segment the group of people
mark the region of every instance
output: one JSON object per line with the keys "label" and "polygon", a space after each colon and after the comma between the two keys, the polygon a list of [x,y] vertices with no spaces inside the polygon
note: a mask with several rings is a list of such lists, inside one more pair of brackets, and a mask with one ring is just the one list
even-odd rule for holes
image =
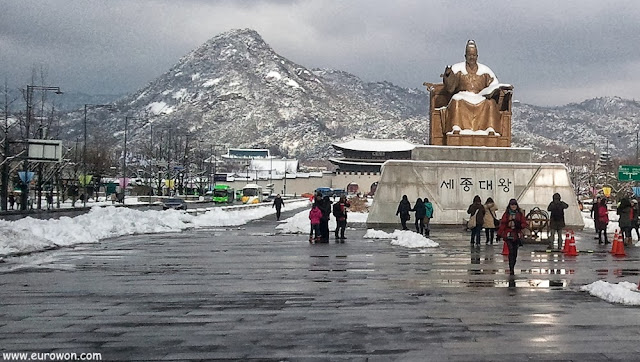
{"label": "group of people", "polygon": [[434,212],[433,206],[429,199],[425,197],[424,200],[418,197],[413,208],[408,199],[407,195],[403,195],[402,199],[399,204],[396,212],[396,216],[399,215],[403,231],[404,230],[409,230],[406,224],[411,218],[410,213],[415,211],[415,226],[416,232],[427,237],[430,236],[430,219],[433,218]]}
{"label": "group of people", "polygon": [[309,213],[309,217],[311,226],[309,237],[309,243],[328,243],[330,235],[329,226],[330,216],[332,213],[336,220],[336,229],[334,230],[335,242],[343,243],[346,239],[345,234],[347,223],[347,209],[351,206],[345,195],[341,196],[337,202],[333,203],[328,195],[323,197],[319,192],[314,198],[313,204]]}
{"label": "group of people", "polygon": [[[632,245],[632,231],[635,229],[638,238],[640,241],[640,206],[638,202],[635,198],[623,197],[617,207],[616,212],[619,216],[618,222],[625,245]],[[607,235],[607,227],[609,222],[607,201],[607,197],[597,196],[596,201],[593,206],[591,211],[591,215],[594,221],[595,228],[599,244],[610,244]]]}

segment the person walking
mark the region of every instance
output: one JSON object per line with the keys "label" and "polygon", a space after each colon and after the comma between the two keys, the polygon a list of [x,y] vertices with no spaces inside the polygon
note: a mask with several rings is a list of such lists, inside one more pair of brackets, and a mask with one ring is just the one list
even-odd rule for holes
{"label": "person walking", "polygon": [[14,209],[14,205],[16,200],[14,195],[15,194],[11,193],[8,198],[9,205],[9,209],[12,210]]}
{"label": "person walking", "polygon": [[273,203],[272,208],[275,207],[276,211],[276,216],[278,222],[280,219],[281,214],[281,210],[284,205],[284,202],[280,194],[277,194],[275,198]]}
{"label": "person walking", "polygon": [[415,211],[415,224],[416,232],[422,235],[424,234],[425,228],[424,219],[426,215],[426,207],[421,198],[418,198],[412,210]]}
{"label": "person walking", "polygon": [[320,223],[321,240],[319,241],[322,243],[329,243],[329,224],[331,211],[331,207],[332,203],[329,196],[324,196],[321,201],[318,205],[322,213],[322,217]]}
{"label": "person walking", "polygon": [[[320,241],[320,224],[322,216],[322,212],[318,206],[314,203],[310,211],[309,216],[311,227],[309,237],[309,243],[314,243]],[[315,238],[313,237],[315,232]]]}
{"label": "person walking", "polygon": [[425,229],[425,236],[429,237],[430,235],[430,219],[433,218],[434,212],[433,206],[429,199],[425,197],[423,203],[424,201],[425,209],[425,215],[424,219]]}
{"label": "person walking", "polygon": [[397,209],[396,216],[400,215],[401,226],[402,224],[402,230],[408,230],[406,223],[410,219],[410,215],[409,213],[412,209],[411,205],[408,199],[407,195],[403,195]]}
{"label": "person walking", "polygon": [[[473,226],[471,229],[471,246],[475,243],[476,247],[480,245],[480,233],[483,227],[485,213],[485,209],[483,204],[482,204],[480,196],[476,195],[473,200],[473,202],[468,208],[467,212],[470,216],[470,220]],[[472,219],[475,218],[475,220]],[[475,221],[475,223],[472,222]]]}
{"label": "person walking", "polygon": [[617,213],[619,216],[619,225],[621,229],[623,236],[625,245],[629,245],[632,243],[631,230],[633,229],[635,217],[634,210],[628,197],[624,197],[621,201],[617,209]]}
{"label": "person walking", "polygon": [[602,197],[597,195],[596,199],[593,204],[590,213],[590,215],[593,219],[596,232],[596,237],[593,238],[596,239],[600,239],[598,235],[598,230],[597,226],[599,218],[598,211],[599,211],[599,207]]}
{"label": "person walking", "polygon": [[603,244],[602,235],[604,232],[604,244],[609,244],[607,236],[607,227],[609,222],[608,213],[607,202],[606,198],[602,198],[599,203],[596,207],[594,214],[598,219],[594,219],[596,228],[598,235],[599,244]]}
{"label": "person walking", "polygon": [[53,204],[53,195],[51,191],[47,193],[46,198],[47,206],[47,210],[50,210],[52,208]]}
{"label": "person walking", "polygon": [[561,195],[558,193],[554,193],[552,202],[548,206],[547,211],[551,212],[550,213],[550,218],[549,227],[550,229],[549,248],[553,249],[555,234],[557,234],[558,238],[558,249],[562,250],[563,246],[562,232],[565,226],[564,210],[568,208],[568,204],[562,201],[561,200]]}
{"label": "person walking", "polygon": [[490,196],[486,201],[484,205],[485,213],[483,221],[483,226],[485,230],[485,234],[486,238],[485,244],[493,245],[494,241],[495,232],[498,225],[499,225],[499,221],[496,216],[497,207],[493,199]]}
{"label": "person walking", "polygon": [[337,225],[334,233],[336,242],[342,242],[346,239],[345,234],[346,227],[347,223],[347,208],[350,207],[350,203],[347,200],[345,195],[339,197],[339,201],[333,205],[333,214],[336,219],[336,223]]}
{"label": "person walking", "polygon": [[504,239],[509,251],[509,271],[510,275],[514,275],[518,249],[521,243],[523,236],[523,231],[527,226],[527,222],[525,217],[518,205],[517,200],[511,199],[501,219],[499,228],[498,229],[498,234]]}

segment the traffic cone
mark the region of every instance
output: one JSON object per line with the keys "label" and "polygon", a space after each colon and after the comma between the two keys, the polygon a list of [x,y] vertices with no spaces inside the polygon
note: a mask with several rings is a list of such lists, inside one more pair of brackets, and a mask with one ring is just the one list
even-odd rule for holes
{"label": "traffic cone", "polygon": [[640,280],[638,283],[638,288],[636,289],[640,290]]}
{"label": "traffic cone", "polygon": [[509,252],[506,240],[503,241],[503,246],[502,255],[506,255],[505,256],[509,255]]}
{"label": "traffic cone", "polygon": [[618,246],[617,244],[619,240],[619,236],[618,229],[616,229],[614,234],[612,246],[610,252],[610,253],[615,254],[616,250],[617,250]]}
{"label": "traffic cone", "polygon": [[571,237],[571,239],[565,243],[569,244],[568,250],[565,255],[568,256],[577,256],[578,254],[575,243],[575,238],[573,237]]}
{"label": "traffic cone", "polygon": [[570,236],[569,231],[567,231],[565,237],[564,243],[562,251],[562,253],[566,253],[569,252],[569,246]]}
{"label": "traffic cone", "polygon": [[624,243],[622,234],[619,234],[618,237],[617,248],[614,250],[613,255],[616,256],[626,256],[626,254],[624,248]]}

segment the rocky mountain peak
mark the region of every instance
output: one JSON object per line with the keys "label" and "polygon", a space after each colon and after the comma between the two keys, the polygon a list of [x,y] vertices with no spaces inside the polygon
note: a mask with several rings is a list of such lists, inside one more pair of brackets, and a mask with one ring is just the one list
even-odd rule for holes
{"label": "rocky mountain peak", "polygon": [[[116,102],[120,113],[135,117],[130,125],[132,144],[148,141],[150,124],[186,135],[203,143],[248,148],[268,148],[276,155],[308,159],[325,159],[336,154],[330,144],[357,137],[403,139],[420,144],[425,143],[428,126],[428,94],[422,90],[402,88],[386,81],[365,82],[353,74],[333,69],[310,69],[289,60],[275,52],[258,33],[250,29],[236,29],[215,36],[179,60],[174,67],[135,93]],[[589,149],[611,137],[618,137],[613,147],[620,152],[635,150],[635,131],[638,127],[640,106],[638,102],[617,97],[602,97],[560,107],[539,107],[520,103],[514,104],[513,128],[514,146],[530,146],[539,151],[541,160],[547,155],[557,155],[568,145]],[[122,129],[122,117],[114,116],[103,123],[115,130]],[[79,126],[68,128],[68,139],[76,139]],[[71,122],[81,122],[81,112],[69,116]]]}

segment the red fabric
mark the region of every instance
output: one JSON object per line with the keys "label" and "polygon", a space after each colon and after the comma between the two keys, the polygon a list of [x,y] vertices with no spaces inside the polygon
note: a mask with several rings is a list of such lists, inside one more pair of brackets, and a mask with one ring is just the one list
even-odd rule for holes
{"label": "red fabric", "polygon": [[601,223],[605,224],[609,222],[607,206],[599,205],[598,208],[598,221]]}

